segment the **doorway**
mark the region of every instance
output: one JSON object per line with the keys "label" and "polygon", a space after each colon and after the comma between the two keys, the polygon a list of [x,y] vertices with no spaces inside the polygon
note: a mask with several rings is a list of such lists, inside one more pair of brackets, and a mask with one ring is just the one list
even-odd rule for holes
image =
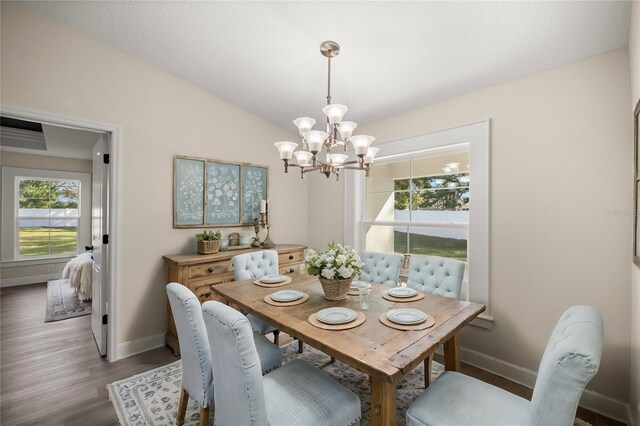
{"label": "doorway", "polygon": [[[88,185],[91,189],[89,213],[82,216],[86,228],[82,228],[82,236],[78,230],[77,237],[78,254],[86,250],[91,253],[93,260],[91,269],[92,285],[91,309],[92,307],[91,327],[96,345],[100,354],[106,356],[108,361],[118,360],[116,316],[118,263],[116,255],[117,251],[117,213],[118,195],[117,191],[118,171],[118,153],[120,129],[114,125],[92,122],[40,112],[2,106],[0,112],[3,118],[37,123],[50,128],[56,128],[63,132],[91,133],[96,135],[95,142],[84,148],[88,149],[91,164],[89,173],[91,177]],[[3,245],[3,267],[8,254]]]}

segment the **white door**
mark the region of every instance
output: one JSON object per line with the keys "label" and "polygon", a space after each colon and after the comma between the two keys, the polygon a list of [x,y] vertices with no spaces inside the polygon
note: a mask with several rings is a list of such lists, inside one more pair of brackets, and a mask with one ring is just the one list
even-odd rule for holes
{"label": "white door", "polygon": [[107,300],[109,280],[108,273],[108,252],[107,248],[109,231],[108,229],[109,193],[109,135],[102,135],[93,149],[92,200],[92,240],[94,264],[92,278],[92,316],[91,321],[92,331],[99,351],[102,356],[106,355],[107,349],[107,318],[108,307]]}

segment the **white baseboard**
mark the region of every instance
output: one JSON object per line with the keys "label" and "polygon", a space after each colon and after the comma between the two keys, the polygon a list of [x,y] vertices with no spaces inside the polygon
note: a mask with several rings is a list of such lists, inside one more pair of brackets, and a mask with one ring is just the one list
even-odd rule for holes
{"label": "white baseboard", "polygon": [[0,279],[0,287],[10,287],[37,283],[44,282],[51,280],[61,279],[61,272],[60,272],[43,275],[31,276],[24,277],[10,278],[6,279],[4,278]]}
{"label": "white baseboard", "polygon": [[165,333],[160,333],[155,335],[145,337],[121,343],[118,346],[118,359],[124,358],[157,348],[165,345]]}
{"label": "white baseboard", "polygon": [[[537,372],[507,362],[473,350],[461,347],[461,361],[471,365],[490,372],[532,389],[535,383]],[[627,424],[631,424],[628,405],[623,402],[590,390],[585,390],[581,398],[579,406]]]}

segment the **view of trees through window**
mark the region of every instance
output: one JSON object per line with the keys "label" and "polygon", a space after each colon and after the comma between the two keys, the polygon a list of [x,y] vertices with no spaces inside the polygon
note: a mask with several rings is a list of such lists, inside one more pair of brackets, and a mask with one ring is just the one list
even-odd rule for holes
{"label": "view of trees through window", "polygon": [[468,165],[468,151],[452,153],[431,155],[376,164],[367,183],[365,214],[365,245],[369,251],[392,251],[403,254],[431,255],[467,260],[469,209],[470,211],[470,177]]}
{"label": "view of trees through window", "polygon": [[58,255],[76,253],[78,237],[79,203],[80,182],[75,180],[59,180],[24,178],[18,178],[18,221],[18,253],[20,257]]}

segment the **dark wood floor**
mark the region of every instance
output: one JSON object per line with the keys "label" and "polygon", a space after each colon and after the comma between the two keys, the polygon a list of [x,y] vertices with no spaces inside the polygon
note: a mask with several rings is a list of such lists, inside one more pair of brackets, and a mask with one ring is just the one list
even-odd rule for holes
{"label": "dark wood floor", "polygon": [[[5,426],[42,424],[49,425],[117,425],[117,419],[106,390],[106,385],[113,382],[171,362],[176,359],[166,346],[112,363],[108,362],[99,356],[90,329],[90,315],[51,323],[44,323],[46,292],[46,283],[33,285],[0,289],[0,425]],[[531,390],[503,378],[462,363],[462,372],[526,398],[531,399]],[[621,424],[607,418],[580,408],[577,416],[595,426],[607,426]],[[290,338],[283,336],[281,344],[287,344]]]}

